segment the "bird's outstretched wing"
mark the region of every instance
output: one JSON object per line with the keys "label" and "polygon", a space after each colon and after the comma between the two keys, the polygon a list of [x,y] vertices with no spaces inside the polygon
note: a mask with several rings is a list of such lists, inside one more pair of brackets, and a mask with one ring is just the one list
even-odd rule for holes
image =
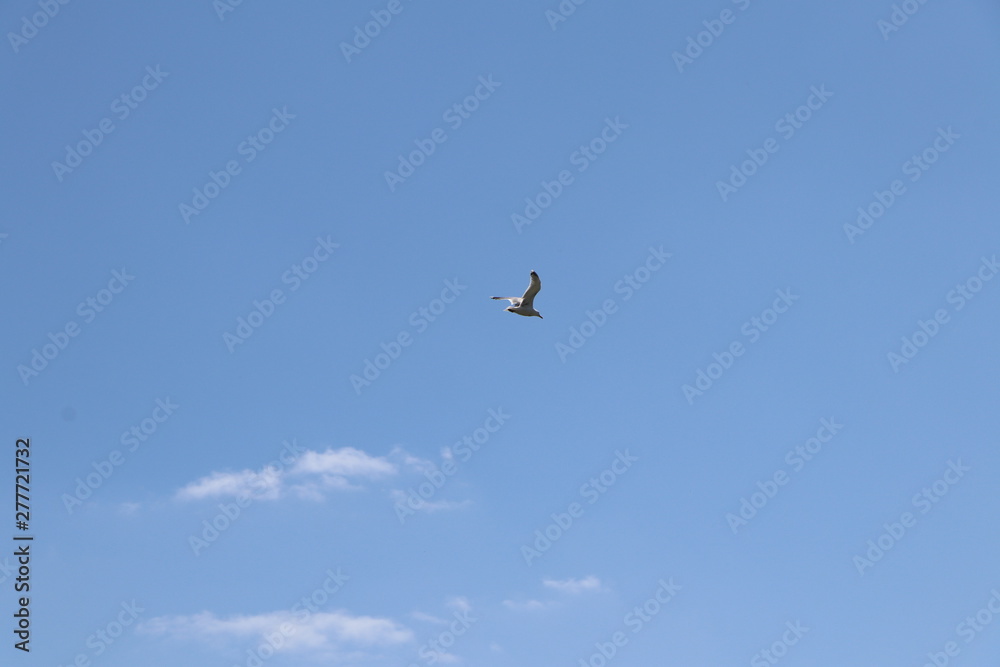
{"label": "bird's outstretched wing", "polygon": [[511,302],[515,306],[519,304],[522,298],[518,297],[501,297],[493,296],[492,299],[497,300],[507,300]]}
{"label": "bird's outstretched wing", "polygon": [[541,290],[541,282],[539,277],[535,271],[531,271],[530,276],[530,282],[528,287],[522,297],[522,303],[531,306],[534,297]]}

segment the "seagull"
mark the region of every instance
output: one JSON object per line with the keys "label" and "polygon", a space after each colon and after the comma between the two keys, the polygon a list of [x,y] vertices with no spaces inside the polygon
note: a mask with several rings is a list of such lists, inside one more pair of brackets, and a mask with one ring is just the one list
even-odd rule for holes
{"label": "seagull", "polygon": [[535,271],[531,271],[529,285],[522,297],[499,297],[495,296],[490,298],[497,300],[508,300],[512,304],[504,310],[527,317],[536,316],[543,319],[539,312],[534,309],[533,304],[533,300],[541,288],[541,282],[538,275]]}

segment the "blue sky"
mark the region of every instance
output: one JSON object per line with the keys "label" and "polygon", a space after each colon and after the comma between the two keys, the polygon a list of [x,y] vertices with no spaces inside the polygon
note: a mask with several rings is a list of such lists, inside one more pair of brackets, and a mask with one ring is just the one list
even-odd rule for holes
{"label": "blue sky", "polygon": [[[997,454],[998,213],[1000,11],[993,2],[680,3],[325,3],[199,2],[176,6],[15,1],[0,10],[4,30],[0,248],[4,281],[4,442],[30,437],[31,511],[31,543],[30,656],[13,647],[14,541],[0,560],[6,663],[48,665],[640,665],[987,665],[1000,648],[1000,542],[995,533]],[[534,304],[545,319],[515,317],[487,297],[520,293],[534,269],[544,284]]]}

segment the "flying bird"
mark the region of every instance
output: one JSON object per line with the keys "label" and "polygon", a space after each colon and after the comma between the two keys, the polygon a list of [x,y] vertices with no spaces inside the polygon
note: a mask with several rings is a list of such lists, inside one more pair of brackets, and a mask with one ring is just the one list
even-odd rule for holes
{"label": "flying bird", "polygon": [[508,300],[512,304],[504,310],[527,317],[536,316],[543,319],[539,312],[534,309],[533,304],[533,300],[541,288],[541,282],[538,275],[535,271],[531,271],[529,285],[522,297],[499,297],[495,296],[490,298],[497,300]]}

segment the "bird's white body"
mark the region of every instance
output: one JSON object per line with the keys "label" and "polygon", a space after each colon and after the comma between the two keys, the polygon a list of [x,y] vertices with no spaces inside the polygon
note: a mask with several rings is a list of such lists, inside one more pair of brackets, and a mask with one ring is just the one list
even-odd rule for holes
{"label": "bird's white body", "polygon": [[533,300],[541,288],[541,282],[536,272],[531,271],[529,285],[524,294],[520,297],[490,297],[496,300],[507,300],[511,302],[511,306],[507,307],[506,311],[518,314],[527,317],[536,316],[543,319],[539,312],[533,308]]}

